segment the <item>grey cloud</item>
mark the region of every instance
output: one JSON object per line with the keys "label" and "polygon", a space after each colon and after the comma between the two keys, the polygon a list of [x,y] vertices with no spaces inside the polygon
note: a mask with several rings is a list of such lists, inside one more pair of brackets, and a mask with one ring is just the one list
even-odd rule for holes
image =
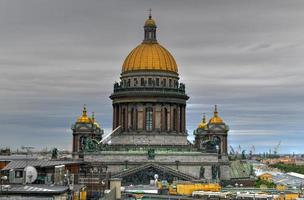
{"label": "grey cloud", "polygon": [[302,127],[304,115],[303,92],[304,88],[303,77],[304,26],[303,17],[304,2],[300,0],[287,1],[283,0],[255,1],[245,0],[206,0],[202,1],[162,0],[149,1],[133,0],[122,1],[70,0],[5,0],[0,2],[0,107],[1,145],[8,145],[16,148],[23,145],[15,141],[21,136],[26,138],[25,142],[38,148],[46,146],[50,148],[57,144],[61,148],[71,148],[70,126],[81,113],[82,104],[86,103],[90,112],[95,110],[97,119],[108,132],[111,128],[112,112],[109,96],[112,91],[113,83],[119,79],[122,62],[132,48],[141,42],[143,35],[142,25],[147,15],[147,9],[151,7],[158,26],[158,39],[174,56],[179,66],[181,81],[185,82],[190,99],[187,110],[187,128],[190,134],[189,138],[194,139],[191,134],[201,119],[203,111],[207,113],[208,117],[212,116],[213,104],[219,104],[220,114],[231,127],[229,143],[233,145],[255,143],[259,151],[268,151],[267,143],[272,144],[285,139],[287,134],[292,134],[287,143],[281,143],[285,152],[303,151],[303,147],[298,143],[303,139]]}

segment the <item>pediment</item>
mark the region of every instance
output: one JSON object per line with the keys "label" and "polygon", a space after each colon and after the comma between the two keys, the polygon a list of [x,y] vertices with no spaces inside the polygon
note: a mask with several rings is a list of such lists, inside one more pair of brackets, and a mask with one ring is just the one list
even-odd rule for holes
{"label": "pediment", "polygon": [[223,124],[219,124],[221,125],[209,125],[209,127],[208,127],[210,131],[223,132],[227,131],[226,130],[226,126]]}
{"label": "pediment", "polygon": [[159,180],[168,180],[168,182],[172,182],[174,180],[181,180],[188,181],[196,179],[196,178],[191,176],[187,174],[181,173],[180,171],[169,168],[158,164],[153,163],[149,163],[133,168],[131,168],[122,172],[117,173],[112,176],[115,178],[122,178],[122,182],[124,185],[128,185],[130,183],[135,184],[149,184],[150,180],[154,180],[155,173],[159,176]]}

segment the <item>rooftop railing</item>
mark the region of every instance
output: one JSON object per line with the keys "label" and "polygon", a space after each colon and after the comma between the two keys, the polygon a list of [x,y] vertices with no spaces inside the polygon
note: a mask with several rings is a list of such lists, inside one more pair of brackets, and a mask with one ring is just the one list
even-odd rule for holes
{"label": "rooftop railing", "polygon": [[114,86],[114,93],[119,92],[139,91],[154,92],[164,92],[164,93],[168,92],[172,92],[176,93],[185,94],[185,85],[181,83],[180,84],[178,87],[166,87],[149,85],[141,86],[124,86],[121,84],[115,83]]}

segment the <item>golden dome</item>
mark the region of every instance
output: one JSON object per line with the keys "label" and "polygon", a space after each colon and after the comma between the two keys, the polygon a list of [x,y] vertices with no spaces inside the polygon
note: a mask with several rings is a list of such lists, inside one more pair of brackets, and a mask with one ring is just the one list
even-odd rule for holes
{"label": "golden dome", "polygon": [[210,124],[219,124],[223,123],[223,121],[218,115],[217,109],[217,105],[215,105],[215,108],[214,115],[209,121]]}
{"label": "golden dome", "polygon": [[139,45],[129,53],[129,54],[125,60],[122,67],[122,72],[132,71],[139,70],[155,70],[168,71],[177,73],[178,69],[175,61],[173,57],[168,50],[167,50],[162,46],[156,42],[152,43],[144,42],[143,43]]}
{"label": "golden dome", "polygon": [[154,19],[150,18],[145,21],[145,26],[149,26],[156,27],[156,23]]}
{"label": "golden dome", "polygon": [[86,105],[84,105],[82,116],[78,117],[77,122],[82,123],[92,123],[92,119],[87,116],[87,114]]}
{"label": "golden dome", "polygon": [[125,60],[122,67],[122,72],[142,70],[170,71],[171,72],[177,73],[178,71],[176,63],[173,57],[168,50],[167,50],[157,42],[156,37],[156,24],[154,20],[151,15],[151,8],[150,11],[149,18],[145,21],[144,32],[144,41],[139,45],[131,51]]}
{"label": "golden dome", "polygon": [[145,22],[145,26],[154,27],[156,27],[156,23],[154,19],[152,19],[152,9],[151,8],[147,11],[149,11],[149,17]]}
{"label": "golden dome", "polygon": [[203,129],[205,129],[207,126],[205,114],[204,115],[202,121],[199,123],[198,128]]}
{"label": "golden dome", "polygon": [[93,123],[97,128],[101,128],[100,124],[96,121],[95,116],[93,111],[92,113],[92,115],[91,119]]}

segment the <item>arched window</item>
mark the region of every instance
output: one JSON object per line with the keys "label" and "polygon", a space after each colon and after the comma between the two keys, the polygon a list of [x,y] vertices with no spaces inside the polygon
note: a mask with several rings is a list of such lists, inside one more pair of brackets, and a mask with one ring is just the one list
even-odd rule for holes
{"label": "arched window", "polygon": [[146,130],[148,131],[152,131],[153,121],[153,109],[152,107],[148,107],[147,109],[146,107]]}

